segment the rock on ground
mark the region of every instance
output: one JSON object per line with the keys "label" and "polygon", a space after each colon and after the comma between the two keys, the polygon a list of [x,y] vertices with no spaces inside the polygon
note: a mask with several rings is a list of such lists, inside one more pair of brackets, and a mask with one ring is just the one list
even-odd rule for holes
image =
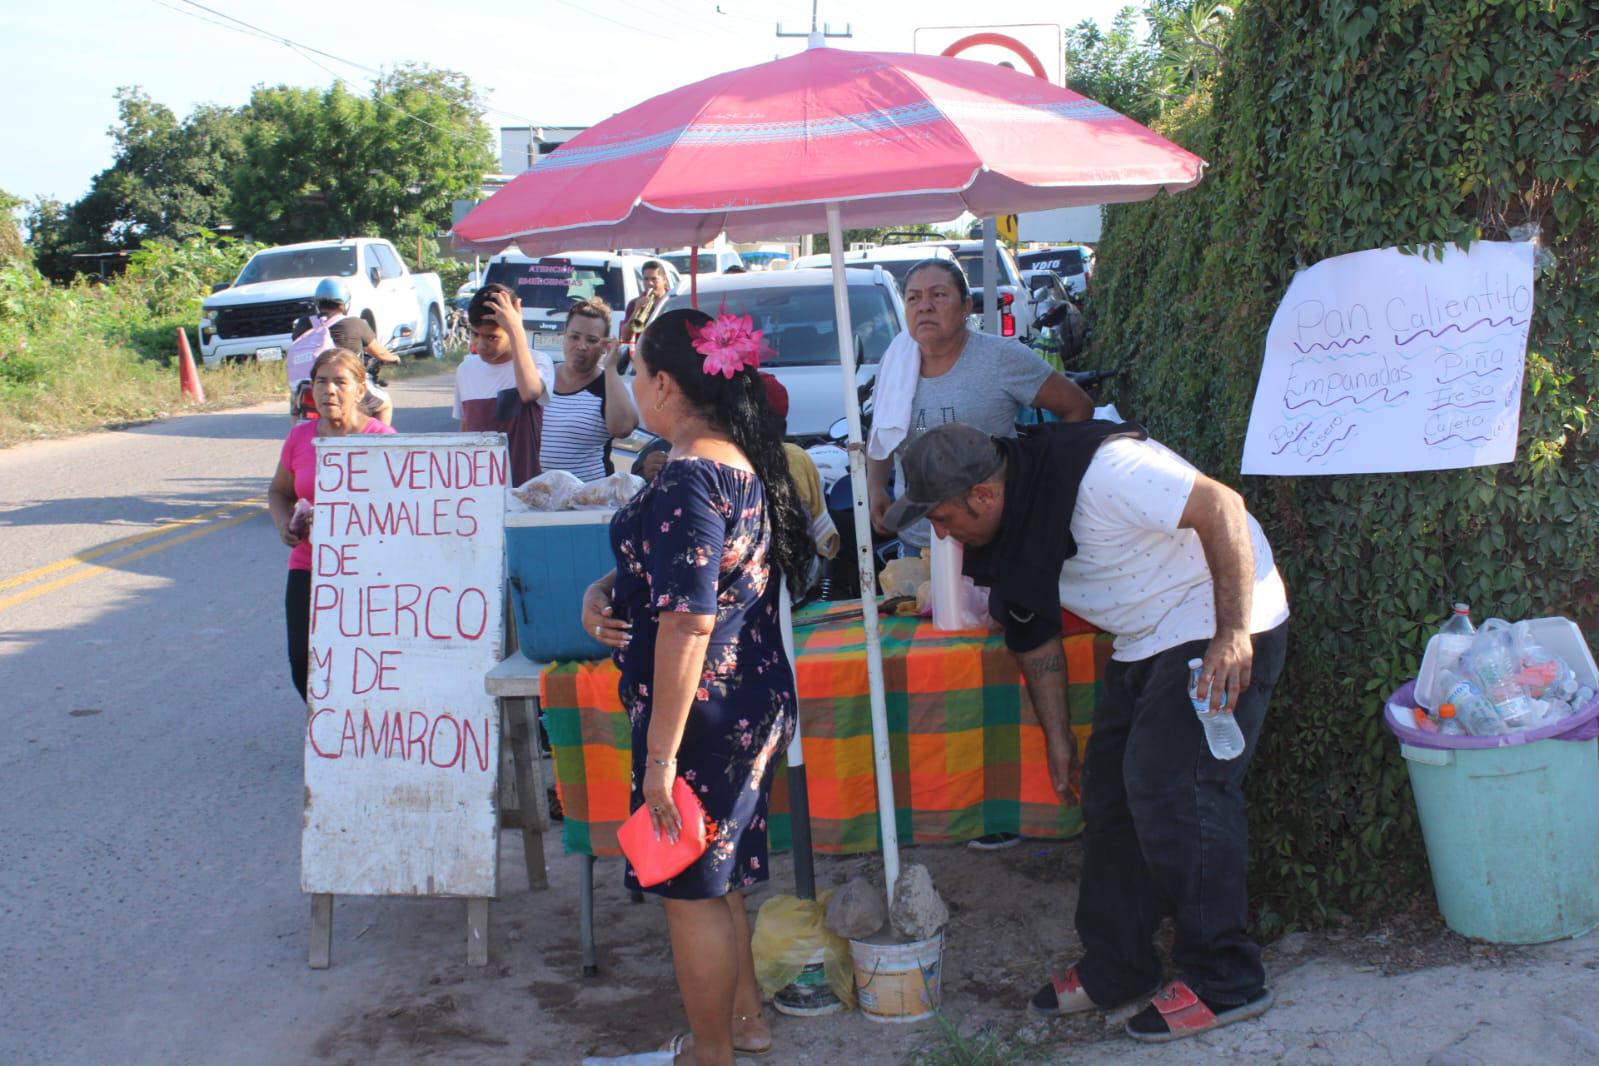
{"label": "rock on ground", "polygon": [[835,891],[829,900],[824,914],[824,923],[830,931],[847,939],[866,939],[881,930],[887,920],[887,907],[883,892],[863,875],[857,875]]}
{"label": "rock on ground", "polygon": [[934,887],[929,871],[922,864],[911,864],[902,869],[894,894],[894,901],[889,918],[895,932],[911,940],[923,940],[931,937],[949,921],[949,912],[947,906]]}

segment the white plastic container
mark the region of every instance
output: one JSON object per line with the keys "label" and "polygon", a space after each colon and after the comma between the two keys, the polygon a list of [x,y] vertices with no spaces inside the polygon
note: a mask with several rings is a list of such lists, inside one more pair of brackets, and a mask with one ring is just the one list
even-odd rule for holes
{"label": "white plastic container", "polygon": [[930,597],[934,629],[948,631],[963,629],[962,586],[963,544],[953,538],[940,537],[935,531],[930,540],[929,561]]}

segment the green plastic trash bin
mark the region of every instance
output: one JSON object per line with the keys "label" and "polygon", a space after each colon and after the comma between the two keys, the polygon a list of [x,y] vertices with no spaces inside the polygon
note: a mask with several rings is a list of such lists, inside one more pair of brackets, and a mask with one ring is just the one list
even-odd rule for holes
{"label": "green plastic trash bin", "polygon": [[[1529,944],[1577,936],[1599,926],[1599,743],[1590,736],[1582,740],[1528,737],[1527,742],[1485,747],[1482,742],[1504,738],[1442,737],[1402,728],[1392,713],[1384,716],[1401,741],[1401,752],[1407,764],[1440,910],[1449,927],[1462,935],[1498,943]],[[1391,698],[1390,706],[1412,706],[1409,684]]]}

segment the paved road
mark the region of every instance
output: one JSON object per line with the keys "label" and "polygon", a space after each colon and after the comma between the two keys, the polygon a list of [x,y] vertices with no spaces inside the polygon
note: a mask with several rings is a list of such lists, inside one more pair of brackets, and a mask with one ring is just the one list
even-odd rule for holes
{"label": "paved road", "polygon": [[[304,965],[308,908],[298,888],[302,712],[288,680],[281,613],[285,555],[261,503],[288,422],[277,404],[0,451],[0,1063],[304,1061],[344,1013],[373,1005],[384,975],[363,967],[362,959],[336,959],[335,970],[312,974]],[[430,961],[460,962],[458,904],[356,900],[339,906],[336,951],[370,923],[388,926],[368,941],[415,945]],[[449,377],[435,377],[398,385],[398,429],[425,432],[451,430]],[[393,950],[365,954],[365,966],[394,964]]]}

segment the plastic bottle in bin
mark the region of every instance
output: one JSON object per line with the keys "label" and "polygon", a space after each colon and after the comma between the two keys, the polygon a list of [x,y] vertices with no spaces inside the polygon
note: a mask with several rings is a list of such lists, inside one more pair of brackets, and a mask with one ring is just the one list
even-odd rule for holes
{"label": "plastic bottle in bin", "polygon": [[1454,736],[1463,735],[1465,730],[1457,718],[1454,706],[1446,703],[1439,707],[1437,731],[1441,734]]}
{"label": "plastic bottle in bin", "polygon": [[1529,696],[1526,689],[1516,680],[1521,667],[1520,654],[1507,623],[1492,625],[1490,621],[1474,639],[1470,648],[1461,658],[1459,665],[1477,677],[1483,695],[1493,704],[1508,730],[1519,730],[1539,724],[1543,717],[1543,707]]}
{"label": "plastic bottle in bin", "polygon": [[1476,630],[1470,619],[1469,606],[1464,603],[1456,603],[1450,616],[1429,643],[1428,653],[1435,661],[1433,676],[1434,680],[1431,692],[1420,694],[1431,697],[1429,701],[1435,709],[1443,698],[1443,686],[1440,680],[1443,670],[1457,670],[1460,658],[1471,646]]}
{"label": "plastic bottle in bin", "polygon": [[1202,697],[1197,691],[1203,660],[1196,658],[1189,661],[1190,681],[1188,692],[1193,706],[1205,732],[1207,743],[1212,755],[1219,760],[1230,760],[1241,756],[1245,749],[1245,740],[1230,708],[1225,706],[1213,712],[1210,708],[1209,688]]}
{"label": "plastic bottle in bin", "polygon": [[1500,714],[1474,681],[1452,670],[1441,672],[1439,679],[1439,690],[1442,694],[1438,709],[1441,717],[1446,707],[1450,710],[1449,716],[1458,721],[1468,734],[1476,736],[1501,735],[1509,731]]}

